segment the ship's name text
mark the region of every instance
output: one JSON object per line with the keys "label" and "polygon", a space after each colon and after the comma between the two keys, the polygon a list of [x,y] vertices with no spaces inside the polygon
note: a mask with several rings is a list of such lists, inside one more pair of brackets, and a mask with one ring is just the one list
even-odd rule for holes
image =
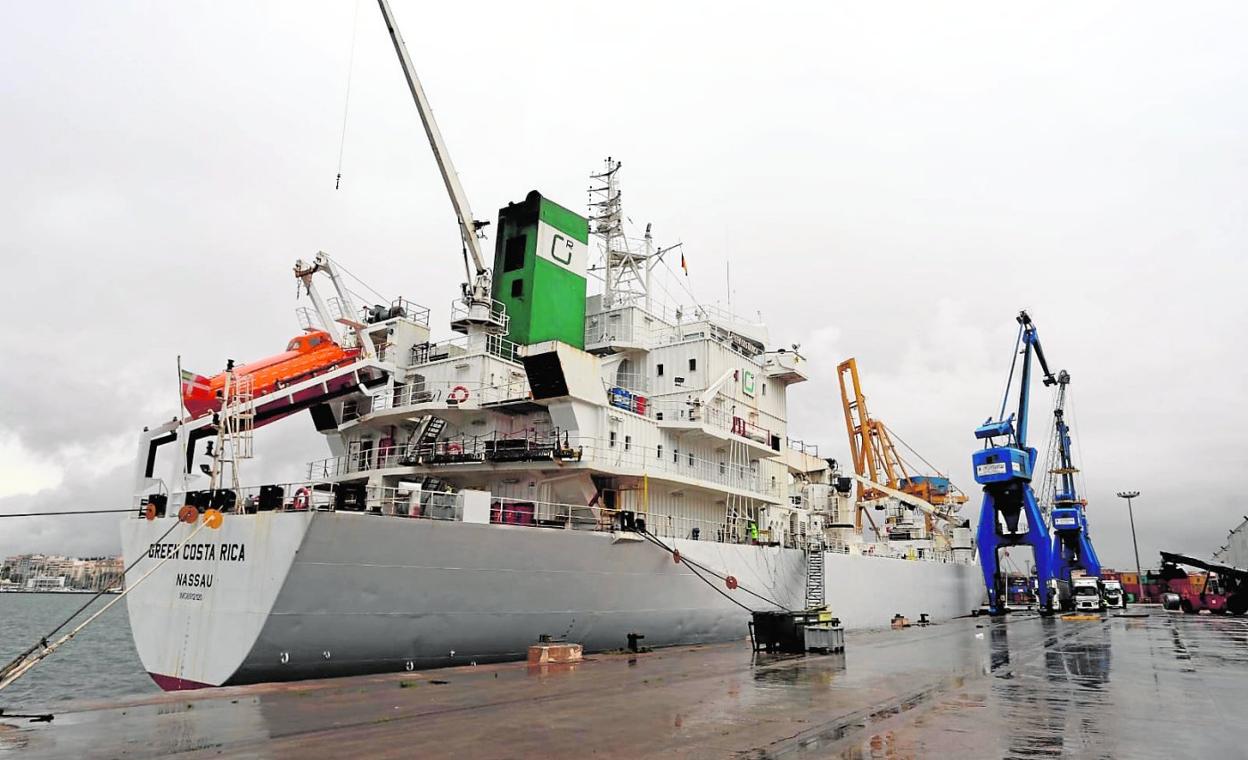
{"label": "ship's name text", "polygon": [[148,558],[161,559],[241,562],[245,561],[245,544],[224,542],[219,544],[213,543],[189,543],[179,548],[179,544],[170,542],[150,544],[147,554]]}

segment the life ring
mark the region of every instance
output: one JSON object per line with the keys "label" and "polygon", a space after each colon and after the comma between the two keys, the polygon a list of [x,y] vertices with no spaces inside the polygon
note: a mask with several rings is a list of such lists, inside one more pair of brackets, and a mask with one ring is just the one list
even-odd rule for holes
{"label": "life ring", "polygon": [[301,487],[296,492],[293,500],[292,507],[295,510],[305,510],[308,508],[309,498],[309,490],[305,487]]}
{"label": "life ring", "polygon": [[150,503],[146,505],[144,512],[144,517],[149,521],[155,520],[156,514],[156,506]]}
{"label": "life ring", "polygon": [[448,443],[446,449],[448,454],[455,455],[462,454],[463,448],[461,444],[453,442]]}
{"label": "life ring", "polygon": [[462,403],[468,399],[470,394],[467,388],[462,385],[457,385],[452,389],[448,395],[448,402],[457,404]]}
{"label": "life ring", "polygon": [[197,522],[199,513],[196,507],[188,505],[182,507],[179,511],[178,517],[180,521],[190,524]]}

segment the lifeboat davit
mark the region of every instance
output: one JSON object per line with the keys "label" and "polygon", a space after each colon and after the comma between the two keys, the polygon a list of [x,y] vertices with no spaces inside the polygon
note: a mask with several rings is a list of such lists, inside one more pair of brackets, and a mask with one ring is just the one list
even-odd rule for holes
{"label": "lifeboat davit", "polygon": [[[292,339],[283,353],[234,367],[235,376],[251,376],[253,396],[257,398],[325,371],[356,360],[360,352],[358,348],[345,349],[338,345],[326,331],[313,330]],[[192,419],[220,410],[226,376],[224,372],[210,378],[183,371],[182,384],[182,400]]]}

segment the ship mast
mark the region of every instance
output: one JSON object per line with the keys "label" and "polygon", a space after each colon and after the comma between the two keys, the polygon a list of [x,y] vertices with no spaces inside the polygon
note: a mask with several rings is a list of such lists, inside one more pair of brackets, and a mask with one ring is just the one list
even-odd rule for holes
{"label": "ship mast", "polygon": [[620,162],[608,156],[602,171],[589,176],[597,185],[589,187],[591,231],[603,239],[603,262],[590,271],[601,270],[604,284],[603,307],[608,308],[641,302],[647,311],[651,311],[652,271],[661,262],[663,255],[680,245],[655,250],[651,233],[651,225],[647,223],[645,235],[640,251],[634,251],[624,232],[621,194],[619,183]]}
{"label": "ship mast", "polygon": [[460,182],[449,153],[392,12],[388,0],[378,0],[379,6],[432,150],[459,223],[466,265],[469,256],[476,273],[468,272],[472,281],[463,285],[463,302],[468,311],[455,327],[466,332],[469,324],[480,326],[489,331],[505,331],[507,321],[500,305],[492,299],[492,279],[490,269],[485,266],[480,243],[481,231],[489,222],[474,219],[466,194]]}

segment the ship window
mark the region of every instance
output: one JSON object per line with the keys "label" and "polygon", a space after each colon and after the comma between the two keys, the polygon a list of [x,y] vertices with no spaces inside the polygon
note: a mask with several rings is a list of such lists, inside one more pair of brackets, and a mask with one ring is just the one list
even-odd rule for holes
{"label": "ship window", "polygon": [[523,289],[524,281],[525,280],[518,278],[513,280],[511,286],[511,296],[514,298],[519,298],[523,296]]}
{"label": "ship window", "polygon": [[696,362],[696,358],[690,358],[688,361],[688,368],[690,372],[696,371],[697,364]]}
{"label": "ship window", "polygon": [[687,454],[688,464],[690,467],[694,466],[695,460],[694,454],[691,452]]}
{"label": "ship window", "polygon": [[314,347],[321,344],[324,340],[319,336],[314,336],[308,340],[308,347]]}
{"label": "ship window", "polygon": [[663,448],[662,444],[659,444],[656,449],[657,453],[656,459],[657,458],[661,460],[663,456]]}
{"label": "ship window", "polygon": [[673,463],[678,463],[679,459],[679,452],[678,448],[673,448]]}
{"label": "ship window", "polygon": [[520,234],[508,240],[504,250],[503,272],[509,272],[518,270],[524,268],[527,237],[525,234]]}
{"label": "ship window", "polygon": [[656,368],[656,372],[657,376],[664,376],[664,366],[662,363],[658,363]]}
{"label": "ship window", "polygon": [[298,339],[293,339],[289,344],[286,351],[295,351],[299,349],[299,345],[300,343]]}
{"label": "ship window", "polygon": [[719,474],[723,476],[726,472],[726,467],[724,462],[720,461],[718,464],[719,470]]}
{"label": "ship window", "polygon": [[616,444],[617,439],[617,435],[616,431],[610,431],[609,436],[609,446],[613,448]]}
{"label": "ship window", "polygon": [[624,450],[626,451],[631,450],[631,435],[626,435],[624,441]]}

